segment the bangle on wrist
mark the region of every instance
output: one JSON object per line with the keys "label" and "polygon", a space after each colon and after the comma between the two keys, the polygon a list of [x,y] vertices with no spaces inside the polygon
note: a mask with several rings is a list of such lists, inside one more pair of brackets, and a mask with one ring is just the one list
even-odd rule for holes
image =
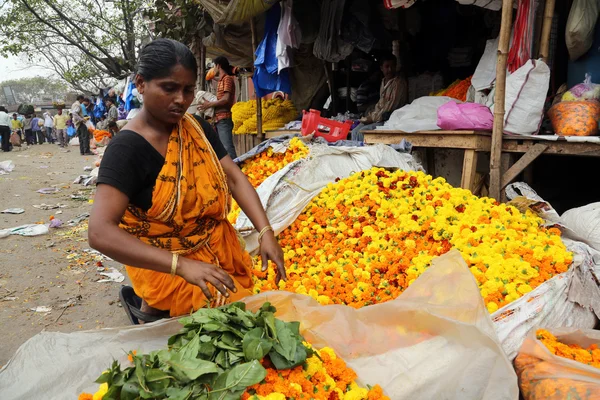
{"label": "bangle on wrist", "polygon": [[173,253],[173,255],[171,267],[171,274],[170,272],[171,277],[174,277],[176,274],[177,267],[179,256],[179,254],[175,253]]}
{"label": "bangle on wrist", "polygon": [[262,240],[262,239],[265,234],[269,231],[270,231],[274,232],[273,228],[269,225],[267,225],[259,232],[258,241],[260,245]]}

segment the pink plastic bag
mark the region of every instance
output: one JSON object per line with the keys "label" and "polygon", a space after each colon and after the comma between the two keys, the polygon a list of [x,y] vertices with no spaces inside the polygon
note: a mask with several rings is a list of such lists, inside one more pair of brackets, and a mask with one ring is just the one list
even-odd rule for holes
{"label": "pink plastic bag", "polygon": [[489,108],[484,105],[473,103],[463,103],[459,104],[451,101],[439,107],[437,113],[437,125],[444,130],[491,130],[493,125],[493,116]]}

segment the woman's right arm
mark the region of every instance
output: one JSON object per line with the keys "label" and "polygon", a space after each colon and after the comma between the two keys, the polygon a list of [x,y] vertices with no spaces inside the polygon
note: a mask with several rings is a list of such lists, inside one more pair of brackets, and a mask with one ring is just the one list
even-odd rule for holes
{"label": "woman's right arm", "polygon": [[[89,223],[88,238],[90,246],[111,258],[123,264],[170,274],[173,256],[171,252],[149,245],[119,228],[120,221],[129,203],[129,197],[112,186],[105,184],[98,184]],[[208,299],[212,297],[206,283],[210,283],[224,295],[229,296],[227,288],[232,291],[236,290],[233,280],[226,272],[214,265],[186,258],[180,256],[177,267],[177,274],[190,283],[200,287]]]}

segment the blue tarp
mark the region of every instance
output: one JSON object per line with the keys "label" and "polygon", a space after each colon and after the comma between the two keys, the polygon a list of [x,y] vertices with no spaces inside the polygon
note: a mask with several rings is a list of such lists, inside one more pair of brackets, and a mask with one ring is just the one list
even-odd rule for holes
{"label": "blue tarp", "polygon": [[291,87],[288,70],[284,69],[278,75],[278,61],[276,53],[276,48],[278,36],[277,34],[281,13],[281,6],[277,3],[267,11],[265,26],[265,33],[264,38],[259,45],[256,51],[255,70],[253,77],[253,81],[256,94],[260,97],[262,97],[276,91],[281,91],[291,95]]}

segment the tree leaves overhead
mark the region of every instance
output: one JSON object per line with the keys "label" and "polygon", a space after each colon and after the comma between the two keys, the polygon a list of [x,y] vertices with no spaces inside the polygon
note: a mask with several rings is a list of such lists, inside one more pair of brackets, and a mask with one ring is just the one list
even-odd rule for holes
{"label": "tree leaves overhead", "polygon": [[145,15],[152,23],[152,30],[158,36],[170,38],[184,43],[189,46],[193,46],[207,36],[212,32],[213,21],[198,3],[192,0],[155,0],[153,6],[145,10]]}
{"label": "tree leaves overhead", "polygon": [[65,83],[53,78],[39,77],[24,78],[4,81],[0,82],[0,88],[5,87],[11,87],[15,95],[16,103],[33,103],[33,99],[45,96],[52,97],[52,101],[56,98],[63,99],[68,90],[67,86]]}
{"label": "tree leaves overhead", "polygon": [[109,389],[103,399],[169,399],[238,400],[248,387],[263,381],[267,373],[260,360],[268,356],[276,369],[288,369],[303,364],[308,356],[312,356],[312,350],[304,346],[297,322],[284,322],[274,317],[275,308],[266,302],[257,313],[246,311],[244,303],[235,303],[218,309],[202,309],[180,321],[184,326],[180,332],[168,339],[169,348],[143,355],[133,355],[133,366],[122,371],[118,363],[114,362],[111,368],[97,379],[97,383],[108,383]]}
{"label": "tree leaves overhead", "polygon": [[113,78],[122,79],[134,70],[137,55],[143,38],[148,35],[143,19],[144,2],[140,0],[116,0],[112,1],[98,0],[4,0],[0,9],[0,37],[4,37],[0,44],[0,55],[26,56],[30,62],[51,68],[63,79],[77,89],[88,88],[92,90],[105,84],[108,79]]}

